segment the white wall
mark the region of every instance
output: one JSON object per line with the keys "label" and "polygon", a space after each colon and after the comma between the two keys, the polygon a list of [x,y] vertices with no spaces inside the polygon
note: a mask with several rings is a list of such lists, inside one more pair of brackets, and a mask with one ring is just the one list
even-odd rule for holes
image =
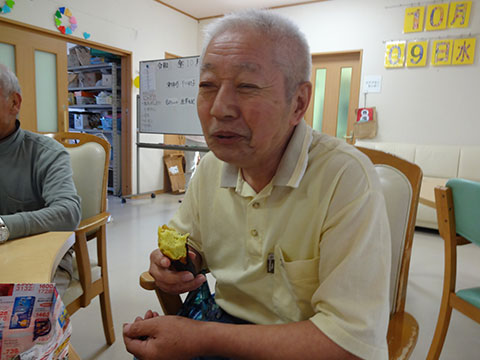
{"label": "white wall", "polygon": [[[403,33],[404,8],[412,6],[410,2],[402,0],[335,0],[274,10],[294,20],[306,34],[313,53],[363,49],[362,82],[365,75],[382,75],[382,91],[378,94],[367,94],[367,106],[376,106],[379,124],[378,135],[373,141],[384,141],[429,144],[480,144],[480,115],[477,107],[480,103],[480,0],[473,0],[470,24],[466,29],[452,29],[444,31],[421,32],[416,35]],[[475,61],[473,65],[434,67],[430,65],[420,68],[384,69],[384,41],[424,38],[431,40],[469,34],[477,38]],[[360,94],[360,106],[364,105],[364,96]],[[208,21],[200,23],[202,28]]]}
{"label": "white wall", "polygon": [[[90,40],[132,52],[132,79],[138,75],[139,61],[164,58],[165,51],[183,56],[196,55],[198,22],[167,7],[152,0],[137,0],[133,1],[119,0],[65,0],[61,1],[49,0],[39,1],[17,1],[11,13],[1,15],[10,19],[52,30],[58,31],[54,25],[54,14],[58,7],[63,6],[69,8],[78,21],[78,27],[72,36],[72,42],[77,38],[83,38],[83,31],[91,34]],[[140,153],[141,157],[140,192],[163,189],[163,175],[162,150],[141,149]],[[136,193],[136,96],[139,90],[133,86],[132,93],[132,168],[133,192]],[[163,141],[163,136],[146,134],[141,136],[141,141],[158,143]]]}

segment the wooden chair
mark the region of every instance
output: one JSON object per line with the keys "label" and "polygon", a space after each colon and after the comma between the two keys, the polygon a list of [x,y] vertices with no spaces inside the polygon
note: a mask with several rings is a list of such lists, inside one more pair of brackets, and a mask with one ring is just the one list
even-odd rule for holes
{"label": "wooden chair", "polygon": [[419,327],[415,318],[405,310],[405,306],[410,260],[422,177],[422,171],[417,165],[390,154],[378,150],[356,147],[370,158],[376,169],[380,179],[387,206],[387,211],[390,224],[392,241],[392,263],[390,293],[390,320],[387,337],[389,352],[389,359],[408,359],[413,351],[417,341]]}
{"label": "wooden chair", "polygon": [[[106,225],[110,215],[106,210],[108,170],[110,151],[110,144],[105,140],[93,135],[80,133],[58,133],[50,135],[64,145],[70,154],[73,172],[73,178],[78,193],[81,198],[82,214],[82,219],[75,233],[74,276],[62,299],[70,316],[81,308],[88,306],[93,298],[99,295],[103,326],[107,344],[111,345],[115,340],[108,281],[106,237]],[[96,256],[91,259],[86,242],[96,238]]]}
{"label": "wooden chair", "polygon": [[480,183],[468,180],[455,178],[448,181],[445,187],[435,187],[435,193],[436,207],[439,232],[444,241],[445,251],[445,264],[443,292],[435,333],[427,356],[428,360],[439,358],[447,333],[452,311],[454,308],[480,324],[480,287],[465,289],[456,291],[456,275],[457,263],[456,246],[472,242],[480,247]]}
{"label": "wooden chair", "polygon": [[[390,296],[391,300],[390,308],[391,310],[389,327],[387,336],[390,359],[408,359],[416,344],[418,336],[418,323],[412,315],[404,311],[409,268],[422,175],[421,169],[416,165],[393,155],[378,150],[356,147],[362,152],[369,157],[374,164],[381,181],[382,189],[386,199],[387,209],[392,235],[392,266]],[[143,289],[155,291],[165,314],[176,314],[180,308],[182,303],[180,296],[167,294],[163,292],[155,286],[153,277],[147,272],[140,274],[140,284]]]}

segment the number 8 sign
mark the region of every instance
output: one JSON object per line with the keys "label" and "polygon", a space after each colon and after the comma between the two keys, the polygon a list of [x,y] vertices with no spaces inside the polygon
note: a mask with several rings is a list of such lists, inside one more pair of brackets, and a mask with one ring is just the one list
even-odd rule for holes
{"label": "number 8 sign", "polygon": [[428,41],[413,41],[412,42],[408,42],[406,56],[406,67],[419,67],[426,66]]}

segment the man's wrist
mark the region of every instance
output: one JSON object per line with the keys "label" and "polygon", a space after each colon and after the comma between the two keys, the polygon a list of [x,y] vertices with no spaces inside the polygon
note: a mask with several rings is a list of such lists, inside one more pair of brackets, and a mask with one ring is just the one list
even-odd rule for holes
{"label": "man's wrist", "polygon": [[6,242],[8,239],[10,235],[9,229],[1,217],[0,218],[0,244]]}

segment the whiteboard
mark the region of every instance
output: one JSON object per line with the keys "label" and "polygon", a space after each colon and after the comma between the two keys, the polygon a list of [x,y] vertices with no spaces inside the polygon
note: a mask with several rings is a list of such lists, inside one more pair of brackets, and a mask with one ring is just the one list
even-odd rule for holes
{"label": "whiteboard", "polygon": [[199,56],[181,58],[143,61],[140,62],[140,98],[139,121],[139,132],[144,133],[203,135],[197,112],[197,99],[199,76]]}

